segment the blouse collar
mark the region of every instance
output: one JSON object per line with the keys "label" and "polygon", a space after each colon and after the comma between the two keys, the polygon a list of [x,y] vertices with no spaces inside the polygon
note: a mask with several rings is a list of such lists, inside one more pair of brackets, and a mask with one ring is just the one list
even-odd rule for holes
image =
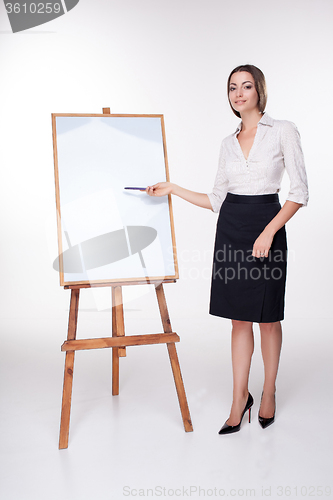
{"label": "blouse collar", "polygon": [[[263,115],[259,121],[258,124],[273,126],[274,121],[273,120],[265,111],[263,114]],[[241,130],[242,126],[242,121],[241,121],[238,126],[235,132],[236,136]]]}

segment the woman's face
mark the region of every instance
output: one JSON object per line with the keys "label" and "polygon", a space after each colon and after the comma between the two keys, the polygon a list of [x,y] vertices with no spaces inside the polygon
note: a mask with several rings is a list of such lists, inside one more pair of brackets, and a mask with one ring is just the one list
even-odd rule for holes
{"label": "woman's face", "polygon": [[231,76],[229,88],[229,99],[231,104],[233,108],[241,114],[245,112],[254,111],[252,110],[258,109],[258,103],[259,97],[255,87],[255,83],[253,77],[250,73],[246,72],[236,72]]}

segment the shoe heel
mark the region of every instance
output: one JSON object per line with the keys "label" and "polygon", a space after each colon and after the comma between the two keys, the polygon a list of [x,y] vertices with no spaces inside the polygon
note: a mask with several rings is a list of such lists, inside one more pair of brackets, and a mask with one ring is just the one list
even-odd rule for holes
{"label": "shoe heel", "polygon": [[251,421],[251,406],[249,409],[249,424]]}

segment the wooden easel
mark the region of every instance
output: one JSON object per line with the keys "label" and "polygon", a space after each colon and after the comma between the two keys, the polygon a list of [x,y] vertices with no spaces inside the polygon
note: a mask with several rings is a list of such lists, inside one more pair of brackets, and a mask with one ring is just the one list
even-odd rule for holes
{"label": "wooden easel", "polygon": [[[167,346],[178,397],[181,412],[185,431],[189,432],[193,430],[178,358],[175,343],[180,341],[179,336],[172,331],[171,325],[163,288],[163,283],[171,283],[177,281],[173,279],[167,279],[156,281],[147,279],[143,281],[126,281],[114,283],[97,283],[70,285],[65,285],[64,289],[71,289],[71,294],[67,340],[61,345],[61,350],[66,352],[60,431],[59,449],[64,449],[68,447],[72,389],[75,350],[80,350],[104,348],[112,348],[112,395],[119,395],[119,357],[126,357],[126,346],[157,344],[165,343]],[[162,322],[164,333],[125,336],[124,318],[122,294],[122,285],[154,284]],[[80,288],[101,287],[107,286],[112,288],[112,337],[76,340]],[[103,108],[103,114],[110,114],[110,108]]]}
{"label": "wooden easel", "polygon": [[[163,283],[175,282],[175,280],[166,280],[162,282],[145,281],[147,282],[129,282],[100,284],[65,286],[64,289],[71,289],[71,294],[67,340],[61,345],[61,350],[66,352],[60,432],[59,449],[68,448],[72,387],[74,368],[74,356],[76,350],[94,349],[112,347],[112,395],[119,395],[119,357],[126,357],[126,346],[142,345],[166,343],[170,359],[185,431],[189,432],[193,430],[178,358],[175,343],[180,341],[179,336],[172,331],[171,325],[163,288]],[[144,284],[144,283],[154,284],[162,322],[164,333],[125,336],[123,305],[122,300],[122,285]],[[79,299],[80,289],[96,286],[111,286],[112,290],[112,337],[76,340]]]}

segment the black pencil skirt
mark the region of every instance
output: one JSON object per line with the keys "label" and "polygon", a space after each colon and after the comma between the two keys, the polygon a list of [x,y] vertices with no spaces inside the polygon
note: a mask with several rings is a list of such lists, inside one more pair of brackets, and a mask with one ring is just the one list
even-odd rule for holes
{"label": "black pencil skirt", "polygon": [[278,194],[256,195],[239,195],[228,193],[221,207],[217,223],[212,273],[210,302],[209,313],[213,315],[237,320],[261,323],[277,322],[284,318],[284,306],[287,260],[287,247],[286,232],[284,226],[275,234],[268,257],[257,258],[252,256],[253,244],[265,227],[275,216],[281,208],[279,201]]}

